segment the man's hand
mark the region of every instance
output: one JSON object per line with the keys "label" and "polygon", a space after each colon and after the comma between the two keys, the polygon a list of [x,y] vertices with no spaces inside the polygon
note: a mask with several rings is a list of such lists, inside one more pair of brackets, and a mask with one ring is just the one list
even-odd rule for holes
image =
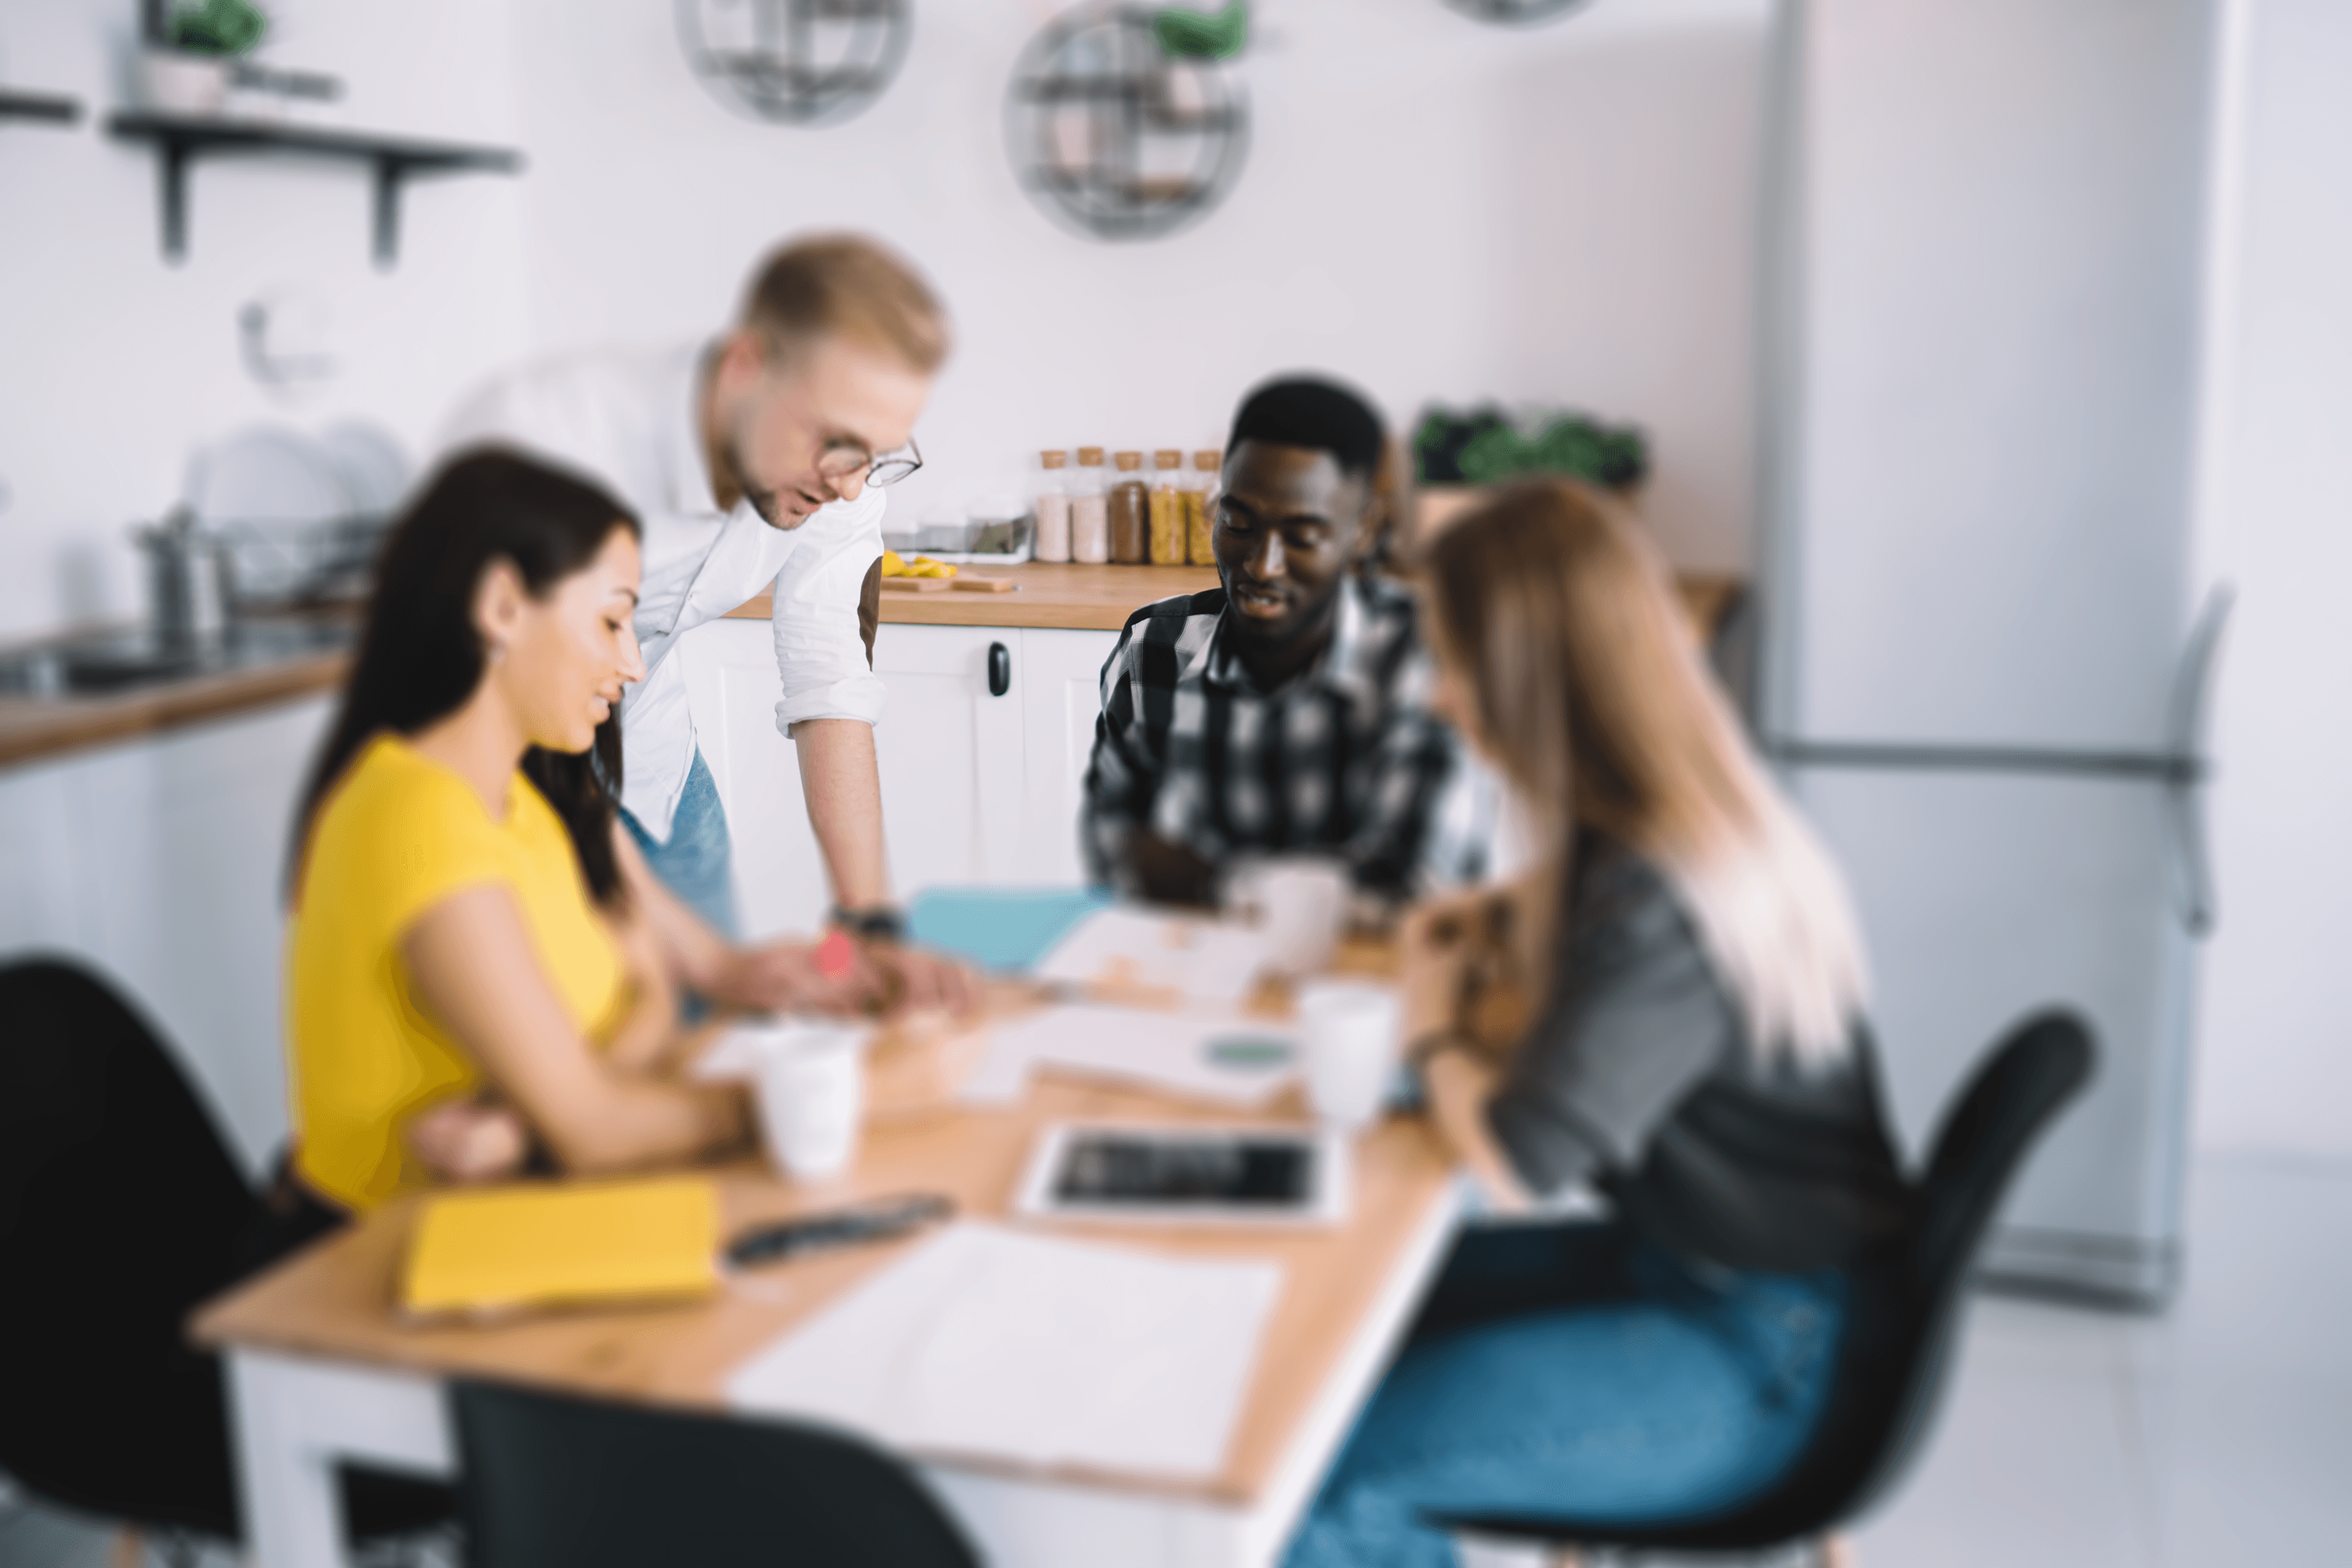
{"label": "man's hand", "polygon": [[1194,908],[1213,908],[1216,899],[1217,867],[1188,847],[1147,831],[1136,831],[1128,838],[1126,852],[1141,897],[1155,903]]}
{"label": "man's hand", "polygon": [[979,980],[969,967],[944,954],[925,949],[887,942],[861,943],[862,962],[884,976],[885,994],[884,1009],[887,1015],[942,1009],[961,1017],[975,1013],[982,998]]}

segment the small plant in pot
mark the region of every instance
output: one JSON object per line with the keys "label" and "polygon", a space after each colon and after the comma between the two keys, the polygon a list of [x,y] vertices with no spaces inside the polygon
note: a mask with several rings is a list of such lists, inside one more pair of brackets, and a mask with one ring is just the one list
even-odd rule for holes
{"label": "small plant in pot", "polygon": [[142,30],[145,45],[141,62],[143,93],[150,107],[159,111],[187,114],[218,114],[226,103],[233,63],[257,47],[268,29],[268,16],[250,0],[142,0]]}

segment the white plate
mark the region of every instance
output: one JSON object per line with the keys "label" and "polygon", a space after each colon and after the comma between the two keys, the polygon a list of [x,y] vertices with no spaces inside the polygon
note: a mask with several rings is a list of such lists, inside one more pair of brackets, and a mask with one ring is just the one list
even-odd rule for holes
{"label": "white plate", "polygon": [[341,483],[354,514],[371,517],[389,516],[404,503],[415,477],[414,468],[397,440],[380,426],[353,419],[338,424],[322,432],[318,442]]}
{"label": "white plate", "polygon": [[337,465],[324,447],[300,432],[287,426],[258,426],[241,430],[198,452],[191,464],[186,500],[201,521],[214,527],[233,523],[312,523],[350,515],[356,508]]}

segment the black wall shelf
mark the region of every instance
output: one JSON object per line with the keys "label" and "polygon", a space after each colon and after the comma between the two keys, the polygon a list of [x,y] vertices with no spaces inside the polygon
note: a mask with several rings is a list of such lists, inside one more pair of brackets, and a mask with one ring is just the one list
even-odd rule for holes
{"label": "black wall shelf", "polygon": [[71,99],[57,96],[20,93],[0,89],[0,120],[25,120],[69,126],[77,122],[81,115],[81,104]]}
{"label": "black wall shelf", "polygon": [[373,174],[373,249],[378,266],[389,268],[398,260],[400,195],[407,180],[425,175],[478,173],[515,174],[522,168],[522,154],[511,149],[424,142],[370,134],[128,111],[111,116],[106,128],[116,139],[153,143],[157,152],[162,247],[165,258],[178,261],[186,252],[186,188],[189,165],[206,157],[275,153],[329,158],[368,164]]}

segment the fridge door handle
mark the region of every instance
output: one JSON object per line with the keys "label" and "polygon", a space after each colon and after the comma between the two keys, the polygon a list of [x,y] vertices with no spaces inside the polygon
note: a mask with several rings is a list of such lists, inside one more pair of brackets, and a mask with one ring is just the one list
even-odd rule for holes
{"label": "fridge door handle", "polygon": [[2223,583],[2210,592],[2193,628],[2174,680],[2169,705],[2169,750],[2178,765],[2165,789],[2175,839],[2179,913],[2185,930],[2194,938],[2208,935],[2216,921],[2216,899],[2204,817],[2204,785],[2210,768],[2205,753],[2221,641],[2234,603],[2234,587]]}

